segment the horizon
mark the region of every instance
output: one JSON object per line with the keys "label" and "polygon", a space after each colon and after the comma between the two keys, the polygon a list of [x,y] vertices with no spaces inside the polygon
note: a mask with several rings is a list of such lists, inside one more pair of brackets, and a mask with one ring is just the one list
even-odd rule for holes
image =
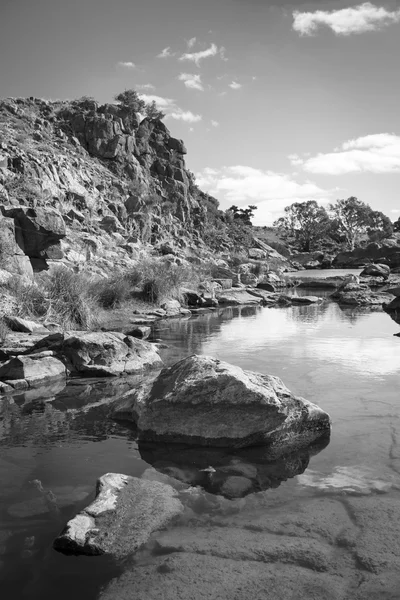
{"label": "horizon", "polygon": [[400,169],[400,135],[396,119],[400,85],[396,78],[400,39],[400,10],[398,1],[372,2],[256,0],[206,0],[201,5],[193,0],[149,0],[145,6],[134,6],[130,0],[116,0],[111,7],[103,0],[73,0],[68,4],[60,0],[40,0],[34,5],[26,0],[2,0],[0,32],[1,97],[40,97],[65,100],[90,95],[103,104],[125,89],[137,89],[149,103],[153,98],[166,114],[165,121],[173,136],[183,139],[188,150],[186,167],[195,173],[199,187],[218,199],[221,209],[257,205],[253,225],[269,226],[283,214],[284,207],[296,202],[316,200],[324,207],[338,199],[355,196],[396,221],[400,213],[397,197]]}

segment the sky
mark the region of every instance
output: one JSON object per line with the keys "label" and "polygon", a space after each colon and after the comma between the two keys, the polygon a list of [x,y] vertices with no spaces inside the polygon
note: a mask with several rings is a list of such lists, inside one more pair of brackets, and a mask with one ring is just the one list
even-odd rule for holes
{"label": "sky", "polygon": [[77,98],[86,95],[109,103],[118,92],[134,88],[166,112],[166,123],[173,136],[183,139],[187,148],[186,166],[195,173],[198,185],[218,199],[221,207],[257,205],[254,224],[270,226],[290,203],[315,199],[326,207],[337,199],[355,196],[396,220],[400,215],[400,116],[400,0],[384,2],[253,0],[37,0],[0,0],[0,97],[32,96],[51,99]]}

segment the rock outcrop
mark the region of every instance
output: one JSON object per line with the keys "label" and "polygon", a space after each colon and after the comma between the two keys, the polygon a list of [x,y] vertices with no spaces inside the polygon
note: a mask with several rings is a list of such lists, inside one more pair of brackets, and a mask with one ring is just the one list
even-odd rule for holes
{"label": "rock outcrop", "polygon": [[171,486],[159,482],[142,480],[137,478],[109,472],[98,479],[96,499],[80,513],[71,520],[54,542],[54,549],[69,554],[97,555],[106,553],[121,558],[133,553],[145,543],[153,532],[163,527],[183,511],[183,506],[179,500],[175,491]]}
{"label": "rock outcrop", "polygon": [[363,248],[357,248],[353,250],[339,253],[333,260],[333,266],[336,268],[351,268],[363,266],[369,263],[376,263],[388,265],[391,268],[400,267],[400,247],[395,243],[384,242],[383,244],[378,244],[374,242]]}
{"label": "rock outcrop", "polygon": [[210,357],[193,355],[162,371],[150,388],[144,388],[117,403],[113,414],[116,418],[133,420],[137,424],[139,441],[169,442],[235,448],[259,445],[270,446],[271,455],[287,452],[292,449],[303,447],[330,431],[330,416],[315,405],[291,393],[277,377],[250,372]]}

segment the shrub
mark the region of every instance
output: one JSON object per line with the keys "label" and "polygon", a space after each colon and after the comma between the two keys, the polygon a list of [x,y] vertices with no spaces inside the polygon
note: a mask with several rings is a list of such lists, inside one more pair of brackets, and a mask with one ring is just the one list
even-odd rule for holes
{"label": "shrub", "polygon": [[180,295],[180,288],[184,282],[193,281],[193,273],[191,267],[177,265],[164,260],[150,260],[142,262],[141,266],[143,277],[142,296],[145,301],[156,304],[167,298],[174,298],[179,299]]}
{"label": "shrub", "polygon": [[114,308],[126,300],[130,296],[131,285],[129,279],[121,275],[114,278],[106,279],[96,282],[92,285],[89,292],[91,296],[102,308],[107,309]]}
{"label": "shrub", "polygon": [[83,275],[75,273],[63,267],[59,267],[52,270],[43,280],[44,285],[49,301],[49,315],[66,328],[74,328],[91,329],[97,325],[97,319],[98,307],[94,299],[90,294],[91,281]]}
{"label": "shrub", "polygon": [[43,289],[34,283],[28,282],[20,277],[19,276],[15,276],[6,283],[5,287],[12,295],[15,299],[16,309],[17,316],[28,317],[42,317],[46,315],[49,308],[49,302]]}

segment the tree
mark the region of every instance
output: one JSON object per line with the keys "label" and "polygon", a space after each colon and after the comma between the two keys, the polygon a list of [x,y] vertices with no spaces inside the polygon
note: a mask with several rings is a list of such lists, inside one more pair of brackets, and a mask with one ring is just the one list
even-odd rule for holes
{"label": "tree", "polygon": [[354,197],[350,197],[346,199],[337,200],[335,204],[330,205],[330,210],[336,222],[338,233],[343,235],[350,250],[354,249],[357,239],[361,234],[366,233],[371,221],[371,216],[373,212],[370,206]]}
{"label": "tree", "polygon": [[400,216],[393,224],[393,230],[396,232],[400,232]]}
{"label": "tree", "polygon": [[140,98],[139,94],[135,90],[131,89],[120,93],[115,96],[115,100],[119,102],[122,105],[130,109],[135,112],[145,113],[146,108],[146,104],[144,100]]}
{"label": "tree", "polygon": [[289,235],[294,237],[301,251],[310,252],[316,245],[317,241],[321,239],[326,233],[330,224],[329,216],[324,208],[318,205],[316,201],[311,200],[301,203],[297,202],[285,208],[285,216],[277,220],[273,225],[282,229]]}
{"label": "tree", "polygon": [[157,106],[156,102],[153,100],[151,103],[146,105],[145,109],[145,113],[148,118],[152,120],[160,120],[164,118],[165,117],[165,113],[158,109]]}
{"label": "tree", "polygon": [[383,213],[379,211],[372,211],[370,217],[370,223],[367,229],[367,234],[371,241],[381,241],[389,237],[393,234],[394,228],[392,223],[390,219]]}
{"label": "tree", "polygon": [[253,205],[249,205],[248,208],[243,209],[239,208],[235,205],[233,205],[227,210],[232,213],[234,219],[238,219],[247,225],[252,226],[251,220],[254,216],[254,211],[257,210],[257,206]]}

